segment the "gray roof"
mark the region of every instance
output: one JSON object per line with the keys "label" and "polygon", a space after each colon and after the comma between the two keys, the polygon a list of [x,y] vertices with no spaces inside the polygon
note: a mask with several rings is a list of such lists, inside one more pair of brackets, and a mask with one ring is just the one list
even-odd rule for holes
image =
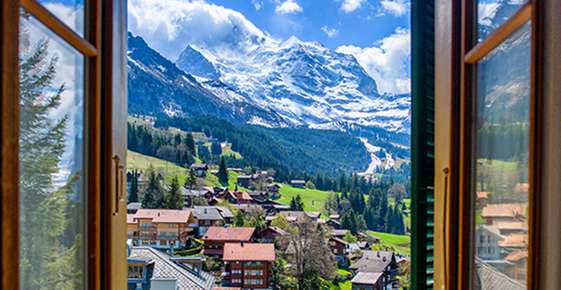
{"label": "gray roof", "polygon": [[223,218],[233,218],[234,216],[232,212],[231,212],[229,208],[221,206],[217,206],[216,208],[218,209],[221,214]]}
{"label": "gray roof", "polygon": [[477,289],[498,290],[506,289],[511,290],[519,290],[526,289],[525,285],[511,278],[505,274],[493,267],[488,265],[480,260],[476,258],[475,264],[476,268],[476,273],[474,283]]}
{"label": "gray roof", "polygon": [[132,202],[127,205],[127,209],[129,210],[140,209],[141,207],[141,203],[139,202]]}
{"label": "gray roof", "polygon": [[387,251],[364,251],[362,257],[358,260],[352,264],[351,263],[350,269],[360,272],[368,272],[372,273],[379,272],[384,272],[392,260],[393,252]]}
{"label": "gray roof", "polygon": [[198,274],[179,265],[171,260],[171,256],[150,247],[132,247],[130,257],[133,258],[147,258],[152,259],[155,263],[153,279],[157,280],[162,279],[175,279],[179,290],[198,290],[211,289],[215,282],[215,278],[209,273],[202,271]]}
{"label": "gray roof", "polygon": [[223,220],[223,218],[219,211],[216,207],[210,206],[195,206],[192,210],[193,215],[196,219],[205,220]]}
{"label": "gray roof", "polygon": [[382,275],[382,273],[378,272],[374,273],[370,272],[360,272],[355,275],[351,282],[352,284],[371,285],[376,285],[379,279]]}

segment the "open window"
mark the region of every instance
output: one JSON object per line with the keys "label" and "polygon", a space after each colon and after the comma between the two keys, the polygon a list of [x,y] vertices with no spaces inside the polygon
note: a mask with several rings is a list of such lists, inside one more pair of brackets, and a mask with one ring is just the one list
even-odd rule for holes
{"label": "open window", "polygon": [[[125,228],[125,205],[120,199],[124,191],[123,174],[126,142],[120,137],[125,131],[118,114],[126,113],[126,95],[122,85],[126,79],[122,60],[125,44],[122,32],[126,7],[120,3],[96,1],[71,1],[64,8],[54,1],[3,1],[1,5],[2,82],[1,129],[2,133],[1,190],[2,239],[0,253],[2,265],[2,289],[124,289],[125,281],[113,278],[126,276],[126,266],[113,260],[126,260],[125,235],[117,235]],[[112,232],[119,225],[121,230]]]}

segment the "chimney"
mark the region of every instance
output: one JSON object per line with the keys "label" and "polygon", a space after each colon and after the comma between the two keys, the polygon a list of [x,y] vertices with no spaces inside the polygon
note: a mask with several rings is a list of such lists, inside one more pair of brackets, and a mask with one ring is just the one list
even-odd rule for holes
{"label": "chimney", "polygon": [[160,212],[159,213],[158,211],[157,216],[160,217]]}
{"label": "chimney", "polygon": [[383,260],[383,262],[386,262],[386,257],[384,255]]}
{"label": "chimney", "polygon": [[377,252],[377,256],[379,259],[380,255],[380,252],[378,250]]}
{"label": "chimney", "polygon": [[241,242],[241,247],[245,246],[244,245],[244,242],[242,240]]}
{"label": "chimney", "polygon": [[206,215],[207,213],[207,209],[205,207],[204,212]]}

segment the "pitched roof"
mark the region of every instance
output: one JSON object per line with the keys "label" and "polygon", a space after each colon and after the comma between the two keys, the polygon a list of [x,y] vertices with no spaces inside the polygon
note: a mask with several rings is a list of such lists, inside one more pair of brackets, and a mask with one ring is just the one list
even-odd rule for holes
{"label": "pitched roof", "polygon": [[199,220],[223,220],[223,218],[219,211],[216,207],[210,206],[195,206],[192,211],[195,218]]}
{"label": "pitched roof", "polygon": [[382,275],[382,273],[380,272],[358,272],[352,280],[351,282],[352,284],[371,285],[376,285],[376,284]]}
{"label": "pitched roof", "polygon": [[234,216],[232,212],[231,212],[229,208],[220,206],[216,206],[217,210],[219,211],[223,218],[233,218]]}
{"label": "pitched roof", "polygon": [[498,243],[500,247],[515,248],[524,248],[528,246],[528,235],[526,234],[513,234],[506,236],[503,240]]}
{"label": "pitched roof", "polygon": [[393,252],[387,251],[364,251],[362,257],[358,260],[352,264],[349,268],[359,272],[384,272],[385,270],[392,261],[392,259],[394,256]]}
{"label": "pitched roof", "polygon": [[504,259],[510,262],[517,262],[528,257],[528,252],[524,250],[518,250],[508,254]]}
{"label": "pitched roof", "polygon": [[191,215],[191,210],[187,209],[180,210],[164,209],[139,209],[133,216],[134,219],[152,219],[152,222],[157,223],[187,223]]}
{"label": "pitched roof", "polygon": [[479,289],[498,289],[521,290],[526,289],[525,285],[524,285],[513,279],[504,274],[493,267],[486,264],[480,260],[476,258],[475,263],[475,270],[476,276],[474,280],[474,288]]}
{"label": "pitched roof", "polygon": [[527,205],[519,203],[503,203],[499,204],[487,204],[482,210],[481,217],[510,217],[514,218],[518,216],[523,216],[526,210]]}
{"label": "pitched roof", "polygon": [[226,243],[224,246],[224,251],[223,260],[226,261],[275,261],[275,255],[274,244],[270,243]]}
{"label": "pitched roof", "polygon": [[210,227],[204,236],[203,240],[228,241],[249,241],[254,234],[255,228],[251,227]]}
{"label": "pitched roof", "polygon": [[527,231],[528,229],[528,227],[526,223],[524,222],[498,222],[494,225],[500,230],[510,230]]}
{"label": "pitched roof", "polygon": [[132,247],[131,249],[130,258],[148,258],[156,262],[155,263],[153,278],[156,279],[172,279],[177,281],[177,286],[179,290],[198,290],[211,289],[215,283],[215,278],[209,273],[202,271],[198,273],[181,266],[171,260],[170,256],[164,253],[149,247]]}

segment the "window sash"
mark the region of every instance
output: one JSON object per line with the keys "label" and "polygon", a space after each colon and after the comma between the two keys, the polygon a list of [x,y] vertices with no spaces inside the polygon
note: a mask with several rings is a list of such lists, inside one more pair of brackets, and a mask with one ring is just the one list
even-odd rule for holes
{"label": "window sash", "polygon": [[474,252],[473,245],[473,221],[472,196],[474,191],[472,187],[473,175],[472,165],[474,125],[472,125],[474,113],[473,105],[476,95],[474,74],[477,62],[486,56],[495,48],[530,20],[532,24],[531,31],[532,36],[530,74],[530,106],[529,159],[528,168],[529,172],[528,217],[528,260],[526,285],[527,289],[539,289],[537,271],[538,259],[537,238],[539,231],[538,207],[539,187],[539,167],[541,155],[537,145],[541,136],[540,129],[539,107],[540,101],[539,87],[536,85],[539,71],[536,64],[539,41],[537,0],[530,1],[524,5],[504,23],[497,28],[482,41],[477,44],[477,0],[462,0],[461,11],[460,66],[460,122],[454,126],[460,130],[459,152],[458,156],[459,162],[459,216],[458,251],[457,256],[451,258],[458,268],[458,276],[457,285],[459,289],[470,289],[472,282],[472,264]]}

